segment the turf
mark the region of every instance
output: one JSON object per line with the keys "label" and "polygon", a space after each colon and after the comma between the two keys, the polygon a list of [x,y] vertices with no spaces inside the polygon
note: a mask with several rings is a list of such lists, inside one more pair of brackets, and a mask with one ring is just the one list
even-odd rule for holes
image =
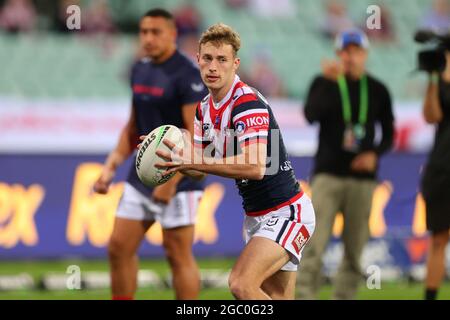
{"label": "turf", "polygon": [[[25,272],[30,274],[37,279],[49,272],[65,273],[68,265],[78,265],[82,271],[108,271],[108,265],[106,261],[89,261],[66,260],[62,261],[29,261],[11,262],[7,261],[0,264],[0,275],[8,275],[17,274]],[[55,291],[33,290],[0,291],[0,300],[9,299],[25,299],[29,300],[50,299],[85,299],[89,300],[94,299],[109,299],[110,295],[109,290],[104,289],[102,290],[67,290]],[[381,284],[381,289],[376,289],[370,290],[362,285],[358,294],[358,299],[374,300],[379,299],[385,300],[402,299],[411,300],[422,299],[423,293],[423,285],[420,283],[408,283],[405,281],[387,282]],[[171,289],[162,289],[140,288],[136,295],[136,299],[173,299],[174,295]],[[231,268],[234,262],[234,259],[203,259],[198,261],[201,269],[220,269],[227,270]],[[149,269],[163,276],[167,275],[169,269],[167,263],[163,260],[146,260],[141,262],[140,269]],[[200,299],[233,299],[227,288],[208,288],[201,291]],[[439,294],[439,299],[450,299],[450,283],[446,282],[442,287]],[[320,299],[329,299],[331,295],[332,289],[330,285],[325,285],[320,292]]]}

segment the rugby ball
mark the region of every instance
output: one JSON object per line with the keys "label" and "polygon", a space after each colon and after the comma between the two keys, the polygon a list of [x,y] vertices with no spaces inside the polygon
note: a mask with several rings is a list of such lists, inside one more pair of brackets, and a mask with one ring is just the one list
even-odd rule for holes
{"label": "rugby ball", "polygon": [[160,150],[170,152],[170,149],[163,143],[163,139],[167,139],[173,143],[174,143],[177,148],[183,148],[184,144],[182,132],[177,127],[170,125],[163,125],[151,131],[141,143],[140,147],[137,153],[135,166],[138,177],[145,185],[154,187],[162,184],[168,181],[175,173],[175,172],[165,176],[162,174],[167,170],[154,167],[156,163],[167,161],[156,154],[156,150]]}

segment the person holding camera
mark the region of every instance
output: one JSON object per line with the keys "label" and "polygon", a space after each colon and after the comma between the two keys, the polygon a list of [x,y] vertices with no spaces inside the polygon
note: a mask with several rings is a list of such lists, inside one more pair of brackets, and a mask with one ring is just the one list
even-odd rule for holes
{"label": "person holding camera", "polygon": [[436,299],[438,291],[445,274],[445,250],[449,240],[450,220],[450,42],[446,47],[445,55],[446,65],[443,72],[433,71],[429,72],[429,81],[423,105],[423,115],[427,123],[433,124],[437,125],[434,145],[429,157],[422,179],[422,191],[426,206],[426,218],[427,228],[431,234],[431,241],[428,254],[427,265],[427,271],[425,287],[425,299],[430,300]]}
{"label": "person holding camera", "polygon": [[[343,259],[335,278],[334,299],[355,299],[359,282],[362,278],[360,259],[363,249],[370,236],[368,223],[371,210],[372,198],[376,184],[376,176],[379,157],[390,149],[393,143],[394,119],[392,111],[390,94],[384,84],[366,72],[366,65],[369,44],[366,36],[361,30],[351,30],[339,34],[336,38],[337,61],[327,61],[322,64],[323,74],[314,79],[309,91],[304,108],[305,117],[311,123],[315,122],[320,123],[319,144],[315,159],[315,167],[312,182],[312,197],[316,214],[316,232],[305,249],[299,273],[299,286],[298,299],[313,299],[317,297],[321,273],[322,258],[330,238],[335,217],[338,212],[343,212],[344,224],[342,239],[345,248]],[[375,143],[375,126],[381,124],[382,137],[379,143]]]}

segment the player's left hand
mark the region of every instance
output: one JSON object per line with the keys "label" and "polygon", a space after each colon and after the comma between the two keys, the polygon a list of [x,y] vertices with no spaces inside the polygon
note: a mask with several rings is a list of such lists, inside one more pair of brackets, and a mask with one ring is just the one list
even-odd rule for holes
{"label": "player's left hand", "polygon": [[166,169],[163,175],[167,175],[173,172],[179,171],[181,172],[184,170],[188,169],[186,165],[192,163],[190,156],[184,154],[182,149],[176,148],[175,144],[170,141],[166,139],[163,139],[163,143],[172,151],[170,153],[161,150],[157,150],[156,153],[157,155],[166,160],[166,162],[160,162],[155,164],[155,167],[161,169]]}
{"label": "player's left hand", "polygon": [[356,156],[353,160],[351,164],[351,168],[353,171],[362,172],[374,172],[376,169],[378,158],[375,152],[371,151],[366,151]]}

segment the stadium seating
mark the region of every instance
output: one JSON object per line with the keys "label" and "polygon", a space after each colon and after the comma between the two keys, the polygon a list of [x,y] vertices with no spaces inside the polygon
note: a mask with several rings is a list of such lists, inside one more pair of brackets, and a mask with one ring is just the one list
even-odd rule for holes
{"label": "stadium seating", "polygon": [[[1,66],[0,95],[11,96],[49,98],[72,97],[128,97],[127,73],[136,49],[135,37],[128,35],[119,35],[109,39],[59,35],[40,31],[26,35],[13,36],[0,33],[0,61],[9,61]],[[242,58],[244,67],[248,66],[253,55],[262,50],[270,52],[271,63],[284,80],[289,96],[300,99],[304,98],[310,80],[319,71],[321,58],[334,56],[332,42],[322,37],[318,30],[320,19],[323,15],[323,2],[314,0],[293,0],[296,10],[294,17],[269,19],[256,16],[249,10],[234,10],[227,7],[223,1],[196,0],[191,2],[196,5],[202,16],[204,26],[220,21],[230,24],[239,31],[243,39]],[[412,34],[429,5],[425,1],[415,0],[388,0],[383,1],[392,13],[397,38],[395,42],[388,44],[373,43],[368,66],[372,73],[384,80],[396,98],[403,100],[414,100],[420,97],[421,92],[417,89],[424,80],[423,76],[411,76],[410,72],[414,69],[418,46],[412,41]],[[149,8],[150,3],[145,1],[128,1],[125,6],[124,1],[115,0],[110,1],[112,14],[115,19],[136,19]],[[351,17],[357,22],[365,21],[367,5],[371,4],[371,0],[352,0],[346,2]],[[180,5],[181,0],[160,1],[151,1],[152,6],[164,6],[170,9]]]}

